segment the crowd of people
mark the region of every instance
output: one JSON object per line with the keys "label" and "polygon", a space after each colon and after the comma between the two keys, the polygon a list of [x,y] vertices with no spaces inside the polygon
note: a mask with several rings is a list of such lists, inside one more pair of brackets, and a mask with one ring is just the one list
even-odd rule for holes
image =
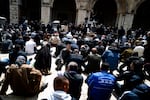
{"label": "crowd of people", "polygon": [[[1,67],[0,72],[5,74],[5,78],[3,81],[2,88],[0,94],[5,94],[9,84],[11,86],[14,95],[29,96],[37,94],[46,88],[47,84],[41,84],[41,79],[42,75],[48,75],[52,74],[51,69],[52,57],[56,58],[56,71],[58,71],[58,75],[54,80],[54,92],[49,94],[51,96],[43,98],[43,100],[79,100],[81,95],[81,88],[84,81],[82,74],[88,75],[87,76],[86,82],[88,86],[88,96],[87,100],[109,100],[112,93],[115,94],[116,98],[120,100],[147,100],[150,96],[150,87],[144,83],[145,78],[149,79],[150,69],[150,32],[142,30],[141,28],[137,29],[129,29],[127,32],[123,27],[119,28],[108,26],[102,24],[82,25],[76,26],[73,24],[64,22],[62,28],[59,24],[56,30],[49,24],[46,26],[41,23],[36,22],[38,21],[32,22],[24,21],[24,23],[17,25],[6,25],[3,31],[0,32],[1,49],[1,53],[9,53],[9,60],[4,61],[0,60],[0,65]],[[28,55],[32,55],[36,53],[35,60],[35,64],[31,67],[29,66],[30,60],[26,59]],[[54,55],[51,54],[51,46],[56,48]],[[63,73],[59,73],[64,65],[66,71]],[[122,84],[117,83],[120,80],[125,82]],[[5,69],[5,65],[11,66]],[[113,74],[115,70],[119,74]],[[37,49],[38,45],[42,48]],[[64,28],[65,25],[68,28]]]}

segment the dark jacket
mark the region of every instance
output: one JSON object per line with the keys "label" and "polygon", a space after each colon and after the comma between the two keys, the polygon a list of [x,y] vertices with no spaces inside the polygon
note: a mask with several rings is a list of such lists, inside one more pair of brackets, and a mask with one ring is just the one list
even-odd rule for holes
{"label": "dark jacket", "polygon": [[89,73],[96,72],[100,70],[100,66],[101,56],[98,54],[89,54],[87,58],[88,63],[86,69],[87,73]]}
{"label": "dark jacket", "polygon": [[69,83],[69,94],[74,98],[76,98],[76,100],[79,100],[81,93],[81,89],[83,82],[83,77],[81,75],[74,71],[68,71],[70,72],[65,72],[64,75],[69,81],[70,85]]}
{"label": "dark jacket", "polygon": [[149,100],[150,96],[150,87],[145,84],[141,84],[137,86],[132,90],[127,92],[126,92],[121,96],[119,100]]}
{"label": "dark jacket", "polygon": [[35,66],[36,68],[40,70],[40,69],[44,69],[49,68],[50,70],[51,66],[51,57],[50,48],[46,46],[42,47],[40,51],[39,50],[35,58],[36,59]]}
{"label": "dark jacket", "polygon": [[77,63],[78,65],[78,70],[80,74],[82,70],[81,66],[82,67],[83,66],[84,67],[85,66],[83,56],[79,54],[70,54],[70,57],[69,62],[73,61]]}
{"label": "dark jacket", "polygon": [[12,40],[8,39],[7,39],[3,41],[1,45],[2,46],[1,49],[2,53],[8,53],[10,51],[12,51],[10,50],[14,47],[13,46]]}
{"label": "dark jacket", "polygon": [[69,63],[70,55],[72,51],[71,50],[67,50],[65,47],[63,50],[62,48],[60,55],[59,54],[60,58],[61,59],[65,62],[62,63],[67,64]]}
{"label": "dark jacket", "polygon": [[15,62],[18,56],[24,56],[26,59],[27,62],[27,57],[26,53],[22,50],[17,51],[13,50],[15,51],[10,52],[9,55],[10,64],[15,64]]}

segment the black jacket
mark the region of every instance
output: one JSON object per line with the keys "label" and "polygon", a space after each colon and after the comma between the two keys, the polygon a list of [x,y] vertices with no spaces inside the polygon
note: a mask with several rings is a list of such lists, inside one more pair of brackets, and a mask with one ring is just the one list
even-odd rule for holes
{"label": "black jacket", "polygon": [[127,92],[125,92],[119,100],[149,100],[150,98],[150,87],[145,84],[141,84],[137,86],[132,90]]}
{"label": "black jacket", "polygon": [[79,100],[81,93],[81,89],[83,82],[83,77],[81,75],[74,71],[68,71],[70,72],[65,72],[64,75],[69,81],[70,85],[69,83],[69,91],[68,91],[70,95],[74,98],[76,98],[76,100]]}

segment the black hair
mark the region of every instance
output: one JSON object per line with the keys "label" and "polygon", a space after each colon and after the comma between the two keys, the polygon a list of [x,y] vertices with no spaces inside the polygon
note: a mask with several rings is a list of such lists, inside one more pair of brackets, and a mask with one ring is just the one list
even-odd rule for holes
{"label": "black hair", "polygon": [[68,65],[69,71],[78,71],[78,64],[75,62],[70,62]]}
{"label": "black hair", "polygon": [[101,71],[102,70],[108,71],[109,69],[109,64],[107,63],[102,63],[101,67]]}

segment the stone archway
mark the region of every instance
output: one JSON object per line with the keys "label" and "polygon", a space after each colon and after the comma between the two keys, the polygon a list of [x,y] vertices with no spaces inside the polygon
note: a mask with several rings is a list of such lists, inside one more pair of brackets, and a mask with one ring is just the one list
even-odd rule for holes
{"label": "stone archway", "polygon": [[75,23],[76,15],[76,1],[74,0],[55,0],[53,1],[52,12],[52,20],[60,20],[62,22],[66,20],[69,22]]}
{"label": "stone archway", "polygon": [[150,0],[145,0],[145,1],[140,4],[140,5],[136,10],[133,22],[133,28],[142,28],[146,30],[149,30],[150,28],[150,21],[149,23],[150,14],[149,9],[150,11]]}
{"label": "stone archway", "polygon": [[98,23],[102,23],[106,25],[115,25],[117,16],[117,7],[118,7],[115,0],[97,0],[95,3],[95,4],[93,8],[93,13],[94,11],[93,16],[96,21],[98,21]]}
{"label": "stone archway", "polygon": [[18,19],[23,20],[21,19],[35,20],[40,21],[41,17],[41,0],[22,0],[20,7],[20,16],[19,14],[20,18]]}
{"label": "stone archway", "polygon": [[9,19],[9,0],[0,0],[0,16],[6,17],[8,21]]}

